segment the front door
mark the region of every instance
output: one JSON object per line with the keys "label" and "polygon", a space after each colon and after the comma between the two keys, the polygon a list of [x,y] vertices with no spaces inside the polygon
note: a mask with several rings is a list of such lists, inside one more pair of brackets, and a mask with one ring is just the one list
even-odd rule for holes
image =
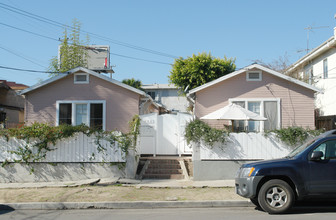
{"label": "front door", "polygon": [[322,143],[312,151],[319,151],[323,152],[323,156],[321,160],[317,161],[309,161],[309,181],[308,186],[311,194],[325,194],[336,193],[336,140],[329,140]]}

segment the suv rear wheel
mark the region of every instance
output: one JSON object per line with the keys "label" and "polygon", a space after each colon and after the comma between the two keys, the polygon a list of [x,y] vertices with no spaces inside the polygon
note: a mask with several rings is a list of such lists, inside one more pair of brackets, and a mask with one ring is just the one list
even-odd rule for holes
{"label": "suv rear wheel", "polygon": [[263,210],[271,214],[274,214],[283,213],[287,211],[292,207],[294,200],[294,194],[292,189],[289,185],[289,184],[282,180],[278,179],[273,179],[263,184],[259,192],[258,196],[258,200],[259,204]]}

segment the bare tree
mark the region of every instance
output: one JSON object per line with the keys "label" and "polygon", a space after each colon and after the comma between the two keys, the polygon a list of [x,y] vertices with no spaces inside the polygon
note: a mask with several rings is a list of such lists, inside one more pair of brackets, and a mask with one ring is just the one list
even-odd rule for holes
{"label": "bare tree", "polygon": [[[286,71],[290,65],[289,57],[286,52],[283,56],[279,56],[278,59],[276,59],[268,63],[264,62],[262,59],[252,60],[255,62],[268,68],[281,73],[285,73],[285,69]],[[298,78],[295,76],[290,76],[296,78]]]}

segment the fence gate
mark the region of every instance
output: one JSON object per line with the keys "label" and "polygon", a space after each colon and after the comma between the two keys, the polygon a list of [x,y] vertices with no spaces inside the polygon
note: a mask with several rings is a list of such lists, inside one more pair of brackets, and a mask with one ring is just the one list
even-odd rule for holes
{"label": "fence gate", "polygon": [[188,122],[192,119],[192,115],[183,113],[158,115],[156,112],[151,114],[143,115],[140,116],[141,120],[140,131],[138,146],[137,145],[139,154],[162,155],[174,155],[191,154],[192,150],[191,146],[188,146],[185,140],[184,135],[185,127]]}

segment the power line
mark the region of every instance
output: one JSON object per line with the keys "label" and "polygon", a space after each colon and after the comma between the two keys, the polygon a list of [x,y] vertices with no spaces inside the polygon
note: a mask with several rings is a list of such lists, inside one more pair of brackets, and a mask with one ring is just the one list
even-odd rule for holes
{"label": "power line", "polygon": [[[38,33],[30,31],[20,28],[10,25],[0,22],[0,26],[1,25],[8,27],[24,32],[41,37],[51,40],[59,42],[61,41],[59,40],[48,36],[42,35]],[[131,59],[142,61],[155,63],[159,64],[172,65],[169,63],[163,62],[138,58],[115,53],[111,53],[109,54],[113,55],[126,58]],[[81,46],[83,45],[77,45],[69,42],[68,44],[72,45]],[[36,64],[40,66],[42,65]],[[85,47],[87,46],[82,46]],[[7,51],[9,52],[8,49]],[[17,55],[16,53],[15,55]]]}
{"label": "power line", "polygon": [[52,40],[56,41],[60,41],[54,38],[43,35],[30,31],[23,29],[10,25],[0,22],[1,25],[5,26],[18,30],[28,33],[41,37]]}
{"label": "power line", "polygon": [[[74,29],[74,28],[70,26],[38,15],[17,8],[3,3],[0,3],[0,7],[2,8],[13,12],[42,22],[50,24],[55,26],[64,28],[65,27],[69,28]],[[119,41],[90,32],[82,30],[79,31],[94,36],[98,38],[112,43],[118,45],[122,46],[141,51],[167,57],[175,59],[179,57],[173,55],[153,50],[138,46]]]}
{"label": "power line", "polygon": [[68,26],[54,21],[48,19],[34,14],[20,9],[3,3],[0,3],[0,5],[4,5],[2,6],[0,6],[2,8],[15,13],[31,18],[45,23],[63,28],[65,27],[63,26]]}
{"label": "power line", "polygon": [[[25,27],[27,27],[27,26],[32,28],[37,29],[43,32],[50,33],[50,31],[53,35],[54,36],[58,36],[59,34],[59,28],[55,28],[55,26],[54,26],[37,21],[33,19],[26,19],[28,18],[19,14],[16,14],[11,11],[6,10],[2,10],[4,15],[10,16],[10,19],[8,20],[13,21],[18,20],[16,21]],[[15,5],[14,3],[10,2],[10,4],[19,8],[20,6]]]}
{"label": "power line", "polygon": [[164,62],[157,61],[147,60],[145,59],[132,57],[118,54],[114,53],[112,53],[110,52],[111,55],[113,55],[126,58],[137,60],[142,61],[155,63],[168,65],[172,65],[172,64]]}
{"label": "power line", "polygon": [[37,65],[41,67],[46,68],[46,67],[30,59],[26,58],[26,57],[15,52],[4,47],[0,45],[0,48],[19,57],[28,61]]}
{"label": "power line", "polygon": [[[31,72],[38,73],[45,73],[54,74],[58,74],[61,72],[45,71],[36,70],[26,69],[16,68],[12,67],[2,66],[0,64],[0,68],[3,69],[5,69],[19,71]],[[167,63],[162,63],[165,64],[169,64]],[[145,59],[144,61],[146,61]]]}
{"label": "power line", "polygon": [[19,71],[31,72],[40,73],[48,73],[59,74],[59,72],[45,71],[33,70],[27,69],[23,69],[10,67],[2,66],[0,64],[0,68],[3,69],[5,69]]}
{"label": "power line", "polygon": [[[299,76],[304,78],[298,80],[308,83],[306,82],[309,80],[311,80],[314,84],[319,82],[321,80],[335,80],[336,78],[336,77],[329,77],[329,76],[326,78],[323,77],[324,73],[323,72],[313,73],[313,75],[311,76],[307,76],[305,72],[302,72],[302,75]],[[328,74],[333,70],[335,70],[336,68],[335,66],[334,68],[328,69]]]}

